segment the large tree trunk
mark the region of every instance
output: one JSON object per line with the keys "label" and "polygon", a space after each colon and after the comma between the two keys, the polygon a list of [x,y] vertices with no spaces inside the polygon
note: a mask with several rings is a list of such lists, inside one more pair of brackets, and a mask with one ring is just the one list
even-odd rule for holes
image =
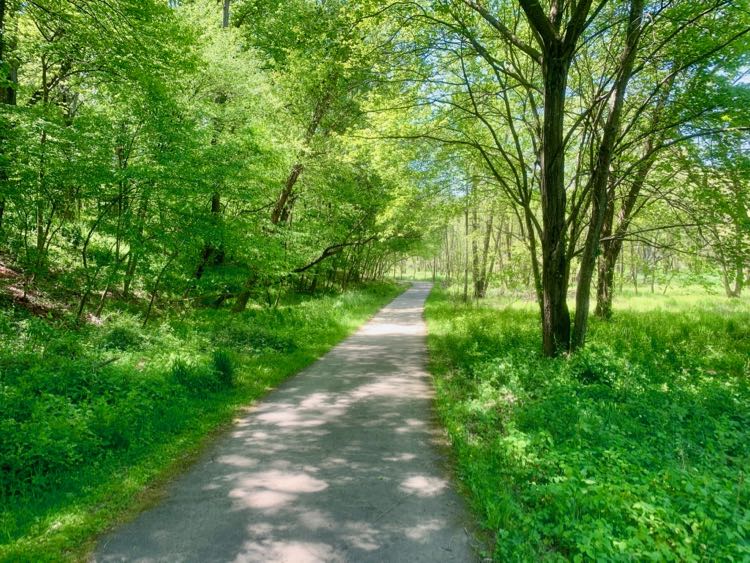
{"label": "large tree trunk", "polygon": [[524,51],[541,60],[544,89],[544,105],[540,178],[543,227],[541,244],[542,262],[541,286],[542,292],[542,324],[543,350],[546,356],[554,356],[568,351],[570,344],[570,316],[567,303],[569,264],[566,248],[568,231],[566,217],[564,114],[568,72],[579,39],[589,23],[589,16],[592,0],[582,0],[570,6],[568,23],[561,29],[565,10],[558,9],[556,1],[548,17],[538,0],[518,0],[543,50],[540,57],[527,47]]}
{"label": "large tree trunk", "polygon": [[563,128],[565,97],[569,59],[561,53],[562,46],[558,45],[545,53],[544,68],[544,112],[541,187],[543,224],[542,245],[542,324],[543,350],[546,356],[554,356],[568,351],[570,342],[570,316],[567,303],[569,265],[566,253],[566,195],[564,181],[565,170]]}
{"label": "large tree trunk", "polygon": [[230,18],[230,4],[231,0],[223,0],[222,21],[222,28],[229,28]]}

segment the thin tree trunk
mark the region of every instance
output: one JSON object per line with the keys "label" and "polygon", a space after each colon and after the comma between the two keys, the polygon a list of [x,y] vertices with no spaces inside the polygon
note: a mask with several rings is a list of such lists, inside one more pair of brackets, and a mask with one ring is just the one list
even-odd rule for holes
{"label": "thin tree trunk", "polygon": [[608,249],[599,257],[598,266],[597,295],[596,309],[595,313],[599,318],[606,319],[610,319],[612,315],[612,310],[614,279],[614,273],[617,260],[617,252],[612,252],[613,246]]}
{"label": "thin tree trunk", "polygon": [[478,216],[476,206],[472,207],[471,244],[471,250],[473,289],[473,294],[475,299],[479,298],[481,294],[481,285],[482,283],[480,271],[480,263],[479,250],[477,238],[477,232],[479,228],[478,223]]}
{"label": "thin tree trunk", "polygon": [[744,260],[739,256],[736,261],[735,268],[735,275],[733,297],[737,298],[741,297],[743,286],[744,288]]}
{"label": "thin tree trunk", "polygon": [[597,160],[589,185],[592,201],[591,219],[580,262],[576,295],[576,309],[571,346],[574,351],[584,345],[587,332],[590,300],[591,284],[596,265],[601,233],[609,207],[607,194],[611,175],[610,171],[615,144],[621,132],[621,119],[626,90],[631,77],[640,36],[640,27],[645,0],[631,0],[630,10],[625,47],[622,54],[618,77],[615,83],[609,115],[605,124],[597,156]]}
{"label": "thin tree trunk", "polygon": [[162,278],[170,264],[177,254],[175,253],[170,256],[165,264],[160,271],[154,283],[151,296],[149,303],[142,325],[145,328],[150,318],[153,307]]}
{"label": "thin tree trunk", "polygon": [[298,163],[293,166],[291,171],[278,198],[271,215],[271,222],[275,225],[280,223],[287,207],[287,205],[297,182],[304,168],[301,163]]}
{"label": "thin tree trunk", "polygon": [[490,252],[490,245],[492,240],[492,236],[494,219],[494,210],[491,209],[488,219],[485,226],[486,230],[483,245],[481,272],[481,278],[482,282],[481,287],[480,298],[485,298],[489,283],[488,263]]}
{"label": "thin tree trunk", "polygon": [[463,299],[466,303],[468,300],[468,287],[469,265],[469,217],[468,196],[469,192],[467,187],[466,203],[465,207],[464,236],[464,278]]}
{"label": "thin tree trunk", "polygon": [[631,272],[631,277],[633,281],[635,294],[638,295],[638,271],[636,259],[635,245],[632,242],[630,245],[630,254],[631,262],[630,260]]}
{"label": "thin tree trunk", "polygon": [[132,282],[138,265],[139,257],[138,251],[143,243],[143,239],[144,225],[148,208],[148,195],[147,192],[142,195],[138,213],[135,245],[131,241],[127,265],[123,282],[123,295],[126,299],[129,294]]}

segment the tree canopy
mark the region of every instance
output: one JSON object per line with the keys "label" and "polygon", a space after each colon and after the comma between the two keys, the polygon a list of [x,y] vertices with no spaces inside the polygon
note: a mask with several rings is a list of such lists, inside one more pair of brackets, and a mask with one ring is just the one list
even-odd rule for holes
{"label": "tree canopy", "polygon": [[[5,0],[2,4],[2,125],[0,219],[3,250],[36,276],[59,275],[61,282],[76,290],[78,317],[102,312],[110,295],[179,296],[238,310],[280,288],[312,289],[384,276],[403,257],[437,251],[454,216],[466,214],[464,238],[471,239],[474,292],[479,297],[493,281],[500,228],[521,243],[530,286],[539,305],[544,352],[551,356],[584,345],[592,292],[599,316],[611,316],[614,269],[628,240],[653,249],[639,232],[676,236],[676,224],[688,239],[708,241],[707,260],[723,273],[729,293],[740,293],[747,265],[746,179],[749,18],[746,2],[609,0],[382,2],[377,0],[275,3],[258,0],[129,1]],[[684,203],[681,213],[658,212],[677,198]],[[575,316],[568,312],[569,289],[575,289]]]}

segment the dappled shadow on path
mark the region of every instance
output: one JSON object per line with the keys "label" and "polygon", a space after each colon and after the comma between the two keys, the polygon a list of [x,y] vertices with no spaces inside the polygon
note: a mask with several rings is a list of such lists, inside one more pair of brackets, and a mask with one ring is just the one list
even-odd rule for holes
{"label": "dappled shadow on path", "polygon": [[424,370],[424,324],[421,319],[423,302],[430,285],[418,284],[379,313],[370,323],[297,377],[287,382],[256,407],[187,475],[175,483],[166,502],[103,541],[96,559],[100,561],[339,561],[472,561],[461,502],[452,490],[441,465],[436,433],[431,423],[431,387]]}

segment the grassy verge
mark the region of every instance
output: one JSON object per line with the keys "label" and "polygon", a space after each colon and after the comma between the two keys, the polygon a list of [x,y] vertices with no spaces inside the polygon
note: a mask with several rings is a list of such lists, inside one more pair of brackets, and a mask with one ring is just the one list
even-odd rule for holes
{"label": "grassy verge", "polygon": [[427,304],[431,364],[438,391],[438,410],[454,445],[459,473],[482,524],[495,539],[494,558],[499,561],[563,560],[678,561],[750,560],[750,488],[747,475],[750,461],[750,303],[719,298],[701,299],[694,296],[626,298],[617,303],[617,317],[610,323],[592,320],[589,347],[567,359],[551,360],[541,357],[537,306],[494,297],[478,305],[465,305],[436,289]]}
{"label": "grassy verge", "polygon": [[309,298],[273,309],[256,309],[237,316],[223,310],[196,311],[143,330],[135,318],[115,314],[102,326],[73,331],[57,324],[9,310],[0,311],[0,561],[42,561],[75,560],[84,557],[94,538],[106,528],[155,501],[161,485],[188,464],[217,430],[230,422],[237,410],[289,376],[316,360],[402,290],[394,285],[380,284],[334,296]]}

